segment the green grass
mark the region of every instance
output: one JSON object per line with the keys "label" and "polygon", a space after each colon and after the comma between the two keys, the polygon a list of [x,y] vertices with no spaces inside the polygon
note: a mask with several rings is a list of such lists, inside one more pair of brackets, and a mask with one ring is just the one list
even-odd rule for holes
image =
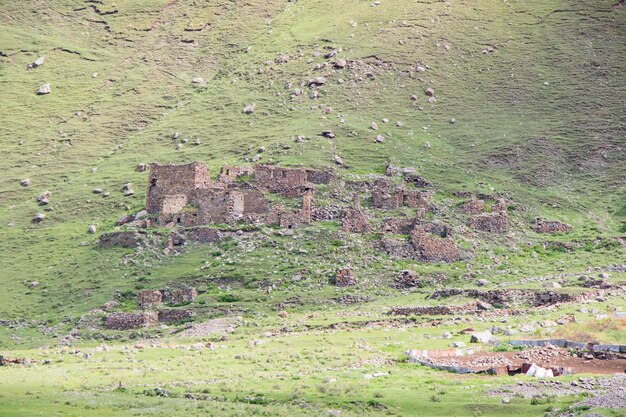
{"label": "green grass", "polygon": [[[566,275],[563,291],[581,291],[576,277],[622,262],[626,212],[624,178],[626,67],[626,9],[613,10],[613,1],[439,1],[383,0],[380,6],[361,0],[267,0],[194,2],[123,0],[90,3],[74,0],[29,3],[9,0],[0,5],[0,320],[0,348],[6,353],[64,360],[48,366],[0,368],[0,414],[5,415],[326,415],[329,409],[340,409],[343,415],[481,415],[542,415],[547,407],[516,399],[506,407],[496,398],[475,397],[467,393],[500,379],[451,376],[409,365],[383,367],[391,376],[367,381],[347,365],[372,353],[348,348],[361,335],[390,359],[410,347],[446,347],[448,342],[437,338],[449,325],[432,330],[424,318],[410,318],[406,333],[397,329],[315,332],[333,324],[359,326],[370,320],[387,320],[390,307],[437,303],[425,296],[440,286],[469,288],[482,277],[493,286],[540,288],[540,282],[521,282],[525,277]],[[141,251],[97,248],[98,235],[114,230],[117,217],[144,208],[147,173],[134,171],[137,163],[206,161],[214,176],[223,164],[247,164],[263,146],[262,161],[288,166],[334,167],[339,180],[318,190],[317,202],[337,205],[333,192],[350,202],[340,180],[362,181],[384,173],[386,163],[413,167],[434,184],[437,211],[428,218],[455,226],[455,239],[468,257],[451,265],[390,258],[375,247],[378,235],[343,235],[337,222],[321,222],[284,237],[272,227],[254,228],[255,236],[214,245],[188,245],[177,256],[163,256],[159,247]],[[136,291],[185,281],[202,291],[193,307],[198,320],[239,315],[251,325],[239,329],[225,351],[150,350],[120,355],[120,346],[145,337],[171,337],[169,327],[124,333],[102,331],[103,303],[118,298],[120,311],[134,311]],[[454,209],[465,200],[453,196],[459,191],[506,195],[510,200],[511,234],[494,236],[466,229],[467,216]],[[595,322],[571,305],[543,314],[535,313],[511,318],[514,325],[575,313],[582,323],[557,329],[559,335],[585,335],[609,342],[623,341],[624,329]],[[56,345],[83,317],[93,327],[82,325],[78,346],[93,346],[104,335],[115,348],[86,361],[71,355],[24,350]],[[413,269],[426,278],[445,274],[446,281],[406,294],[388,287],[402,269]],[[246,341],[285,325],[275,314],[284,309],[290,313],[287,323],[294,332],[248,352]],[[539,235],[529,229],[537,216],[572,224],[571,235]],[[328,277],[347,262],[352,264],[360,284],[355,288],[339,289],[328,285]],[[156,384],[179,394],[209,390],[212,401],[144,396]],[[313,69],[332,48],[350,63],[345,70]],[[299,85],[320,74],[328,78],[317,100],[309,100],[310,89]],[[344,307],[336,300],[346,294],[370,297],[368,302]],[[588,308],[626,307],[622,298],[610,296],[607,303],[592,302]],[[35,198],[46,189],[52,191],[50,206],[39,208]],[[33,93],[42,83],[51,83],[52,94],[40,97]],[[26,65],[43,54],[45,65],[27,72]],[[136,194],[124,198],[120,187],[131,181]],[[429,105],[423,90],[433,87],[438,101]],[[325,128],[337,133],[333,142],[317,135]],[[41,225],[30,222],[37,211],[47,214]],[[376,225],[389,214],[371,209]],[[255,114],[243,115],[242,107],[256,102]],[[611,281],[624,282],[626,274],[612,271]],[[92,192],[95,187],[111,192],[108,199]],[[332,156],[340,155],[347,166],[336,167]],[[232,359],[243,352],[254,357],[243,362]],[[378,133],[386,137],[383,145],[372,142]],[[99,227],[96,236],[87,232],[91,223]],[[19,186],[24,177],[33,180],[30,187]],[[554,408],[574,400],[558,398]],[[302,96],[291,97],[295,88],[303,88]],[[274,62],[281,53],[288,63]],[[122,380],[127,390],[114,390]],[[190,83],[202,76],[204,85]],[[204,366],[185,366],[196,360]]]}

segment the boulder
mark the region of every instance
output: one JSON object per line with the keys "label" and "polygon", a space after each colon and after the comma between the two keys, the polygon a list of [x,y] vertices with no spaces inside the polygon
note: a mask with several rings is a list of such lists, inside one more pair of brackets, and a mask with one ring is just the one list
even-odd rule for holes
{"label": "boulder", "polygon": [[309,80],[308,83],[309,86],[320,86],[325,84],[326,83],[326,79],[325,78],[320,76],[321,77],[316,77],[312,79]]}
{"label": "boulder", "polygon": [[493,335],[488,331],[484,331],[486,332],[476,332],[471,335],[470,343],[482,343],[486,344],[491,342],[495,339]]}
{"label": "boulder", "polygon": [[51,87],[49,83],[45,83],[47,84],[43,84],[37,91],[36,94],[39,95],[43,95],[50,94],[51,92]]}
{"label": "boulder", "polygon": [[256,105],[255,103],[250,103],[243,108],[243,113],[246,114],[250,114],[254,113]]}

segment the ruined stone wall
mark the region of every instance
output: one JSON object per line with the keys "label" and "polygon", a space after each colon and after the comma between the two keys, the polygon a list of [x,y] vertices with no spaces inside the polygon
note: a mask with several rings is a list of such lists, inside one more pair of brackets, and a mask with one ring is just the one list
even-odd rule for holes
{"label": "ruined stone wall", "polygon": [[546,221],[539,218],[536,220],[536,224],[533,228],[536,232],[541,233],[568,233],[572,231],[572,227],[570,225],[556,221]]}
{"label": "ruined stone wall", "polygon": [[461,255],[459,250],[453,240],[449,237],[443,238],[430,232],[424,228],[418,226],[413,231],[411,235],[411,242],[420,260],[438,262],[453,262],[461,259]]}
{"label": "ruined stone wall", "polygon": [[197,296],[197,289],[190,287],[185,288],[169,289],[162,289],[161,292],[163,297],[163,301],[168,304],[175,305],[190,303],[194,301]]}
{"label": "ruined stone wall", "polygon": [[344,232],[359,233],[368,233],[371,229],[367,217],[363,211],[352,208],[347,208],[343,210],[342,221],[342,229]]}
{"label": "ruined stone wall", "polygon": [[399,257],[408,258],[412,258],[416,257],[416,253],[411,243],[404,240],[397,239],[393,239],[388,237],[383,237],[381,240],[381,249],[389,255]]}
{"label": "ruined stone wall", "polygon": [[424,208],[428,209],[430,207],[431,193],[429,192],[413,190],[403,190],[403,204],[409,207],[414,208]]}
{"label": "ruined stone wall", "polygon": [[387,210],[391,210],[396,209],[402,205],[403,201],[403,194],[401,190],[392,187],[386,179],[377,179],[372,188],[372,201],[375,208]]}
{"label": "ruined stone wall", "polygon": [[150,213],[156,213],[160,211],[163,199],[168,195],[190,195],[195,188],[206,188],[210,187],[212,183],[210,178],[209,171],[205,164],[201,162],[193,162],[193,163],[182,165],[167,165],[151,164],[151,170],[148,183],[146,210]]}
{"label": "ruined stone wall", "polygon": [[497,213],[477,215],[471,217],[469,225],[473,228],[482,231],[493,233],[505,233],[508,229],[508,217],[505,212],[497,212]]}
{"label": "ruined stone wall", "polygon": [[345,267],[347,268],[342,268],[337,271],[334,280],[334,284],[339,287],[343,287],[355,285],[357,281],[352,269],[349,267]]}
{"label": "ruined stone wall", "polygon": [[324,170],[306,169],[307,177],[307,182],[314,184],[329,184],[332,180],[334,176],[333,172],[329,170]]}
{"label": "ruined stone wall", "polygon": [[217,181],[224,184],[229,184],[237,182],[238,179],[244,176],[254,176],[255,172],[254,167],[237,167],[225,165],[221,168]]}
{"label": "ruined stone wall", "polygon": [[121,313],[113,313],[106,318],[105,323],[105,328],[112,330],[124,330],[135,329],[154,326],[158,324],[158,314],[155,312],[131,313]]}
{"label": "ruined stone wall", "polygon": [[159,212],[162,214],[170,214],[179,213],[187,205],[188,201],[188,196],[184,194],[177,194],[173,195],[165,195],[161,202],[161,206]]}
{"label": "ruined stone wall", "polygon": [[257,165],[254,167],[255,177],[255,184],[258,188],[275,193],[281,193],[295,187],[303,186],[307,184],[307,174],[306,170],[301,168],[293,169],[279,167],[267,165]]}
{"label": "ruined stone wall", "polygon": [[164,323],[174,323],[179,322],[183,320],[188,320],[193,318],[195,316],[191,310],[181,309],[166,309],[158,312],[158,321]]}
{"label": "ruined stone wall", "polygon": [[416,225],[417,219],[413,218],[401,218],[391,217],[383,219],[381,230],[383,233],[394,234],[402,234],[406,235],[410,234]]}
{"label": "ruined stone wall", "polygon": [[498,307],[518,306],[528,304],[535,306],[540,306],[558,303],[573,302],[580,302],[594,297],[597,293],[591,292],[577,294],[561,293],[553,291],[548,291],[527,289],[507,289],[485,290],[470,289],[466,290],[460,289],[448,289],[444,290],[437,290],[429,297],[435,299],[461,295],[472,298],[476,298]]}
{"label": "ruined stone wall", "polygon": [[480,214],[484,212],[484,210],[485,204],[483,200],[475,199],[471,199],[464,203],[461,207],[462,211],[469,214]]}
{"label": "ruined stone wall", "polygon": [[137,298],[138,304],[141,309],[151,308],[162,304],[162,293],[157,290],[142,290],[137,294]]}

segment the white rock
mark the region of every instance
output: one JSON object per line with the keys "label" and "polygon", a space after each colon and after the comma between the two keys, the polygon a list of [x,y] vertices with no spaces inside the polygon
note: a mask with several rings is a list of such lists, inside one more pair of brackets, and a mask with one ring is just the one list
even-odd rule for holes
{"label": "white rock", "polygon": [[51,87],[49,83],[45,83],[47,84],[43,84],[37,91],[37,94],[40,95],[50,94],[51,92]]}

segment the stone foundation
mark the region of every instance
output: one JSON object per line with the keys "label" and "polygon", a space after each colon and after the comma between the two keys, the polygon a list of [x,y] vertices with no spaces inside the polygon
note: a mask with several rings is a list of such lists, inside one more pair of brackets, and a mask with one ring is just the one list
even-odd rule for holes
{"label": "stone foundation", "polygon": [[143,313],[113,313],[106,318],[105,325],[106,328],[112,330],[126,330],[150,327],[158,324],[158,316],[156,312],[145,312]]}

